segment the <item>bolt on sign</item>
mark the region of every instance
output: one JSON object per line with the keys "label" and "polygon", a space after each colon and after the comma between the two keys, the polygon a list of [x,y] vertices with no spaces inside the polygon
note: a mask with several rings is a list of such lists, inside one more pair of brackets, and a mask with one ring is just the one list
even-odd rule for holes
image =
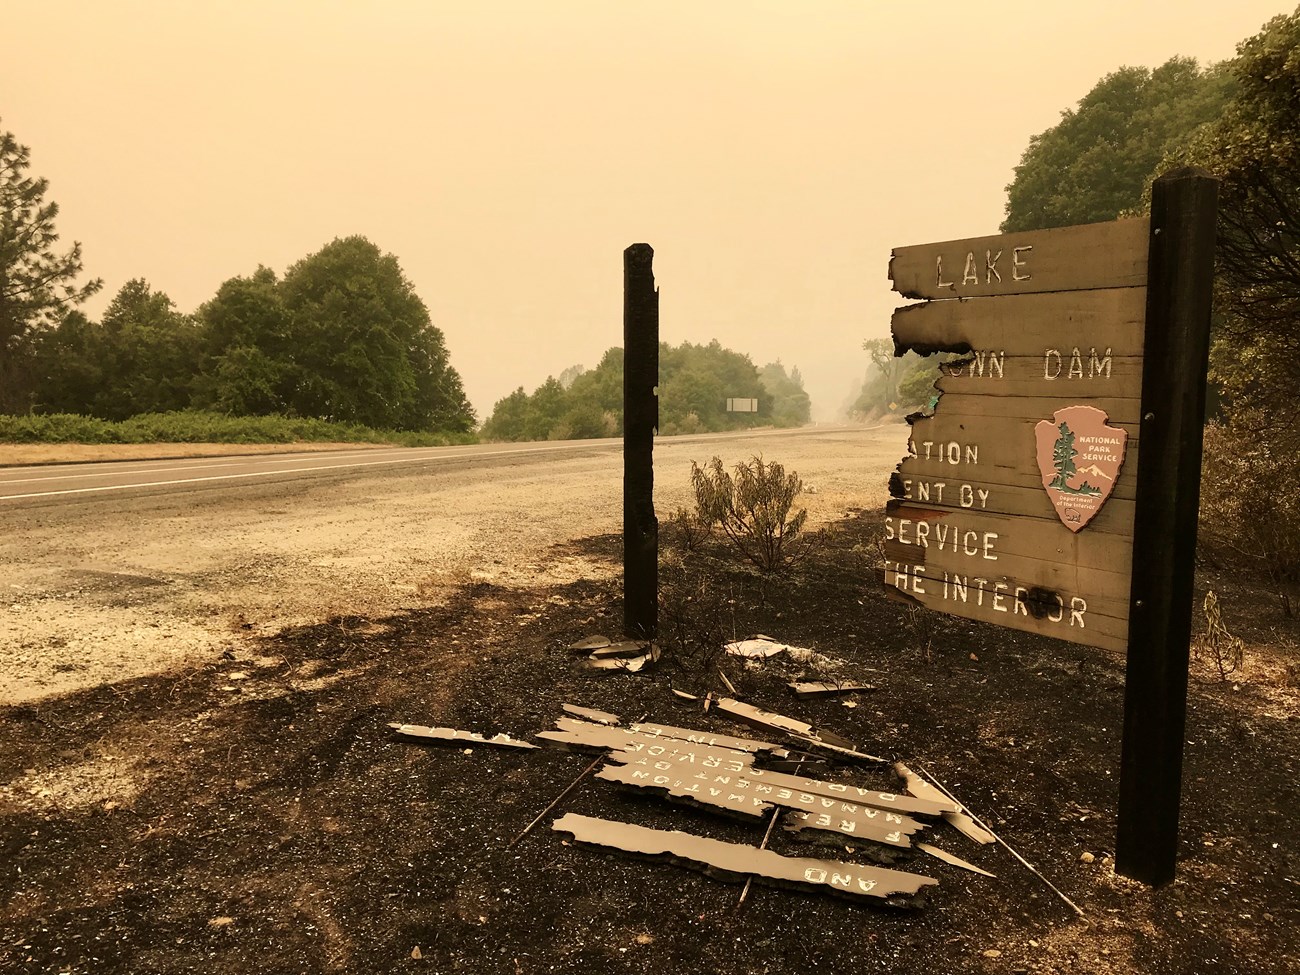
{"label": "bolt on sign", "polygon": [[898,248],[891,258],[892,287],[906,297],[926,300],[895,311],[892,322],[896,353],[960,353],[940,366],[939,399],[933,410],[912,416],[908,451],[892,478],[886,522],[885,581],[892,595],[948,613],[1112,649],[1126,647],[1146,297],[1148,219],[1140,219]]}

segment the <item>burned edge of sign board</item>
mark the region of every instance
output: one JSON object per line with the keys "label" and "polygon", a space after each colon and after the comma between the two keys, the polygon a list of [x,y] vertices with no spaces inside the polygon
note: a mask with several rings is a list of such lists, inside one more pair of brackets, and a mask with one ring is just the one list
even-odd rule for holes
{"label": "burned edge of sign board", "polygon": [[395,723],[390,723],[389,726],[398,736],[425,741],[443,741],[453,743],[463,743],[522,749],[533,749],[540,747],[532,743],[514,739],[502,733],[489,738],[480,733],[445,727],[435,727]]}
{"label": "burned edge of sign board", "polygon": [[[957,804],[957,808],[942,813],[942,818],[965,836],[975,842],[986,845],[996,843],[996,837],[980,826]],[[904,780],[907,791],[915,797],[930,799],[937,801],[951,801],[948,796],[920,776],[901,761],[895,763],[893,767],[897,775]]]}
{"label": "burned edge of sign board", "polygon": [[783,856],[774,852],[674,831],[666,831],[568,813],[553,824],[554,831],[570,833],[578,843],[617,849],[634,855],[663,858],[680,865],[702,870],[715,878],[737,882],[751,876],[764,883],[809,891],[828,892],[855,899],[866,899],[895,906],[917,906],[925,889],[938,883],[934,879],[906,872],[834,861]]}

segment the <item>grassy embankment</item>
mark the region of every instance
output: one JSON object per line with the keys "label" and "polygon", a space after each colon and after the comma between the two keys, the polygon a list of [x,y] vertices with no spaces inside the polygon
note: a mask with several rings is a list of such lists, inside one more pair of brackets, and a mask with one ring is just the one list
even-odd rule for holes
{"label": "grassy embankment", "polygon": [[477,439],[471,434],[379,430],[359,425],[330,422],[318,419],[277,416],[239,417],[200,411],[140,414],[123,421],[110,421],[74,414],[24,415],[0,415],[0,443],[21,444],[59,443],[98,444],[195,443],[266,444],[323,442],[340,443],[377,443],[416,447],[471,443]]}

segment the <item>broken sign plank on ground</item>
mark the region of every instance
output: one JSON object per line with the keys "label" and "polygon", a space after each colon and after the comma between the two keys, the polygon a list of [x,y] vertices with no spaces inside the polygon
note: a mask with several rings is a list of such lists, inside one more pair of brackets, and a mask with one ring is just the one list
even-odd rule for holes
{"label": "broken sign plank on ground", "polygon": [[827,830],[901,848],[910,846],[909,836],[924,827],[908,816],[863,805],[757,781],[751,768],[738,773],[694,767],[677,762],[638,758],[619,765],[616,759],[596,774],[598,778],[637,788],[665,794],[668,798],[691,804],[698,804],[745,816],[760,817],[776,807],[802,812],[812,811],[819,815],[804,820],[801,828]]}
{"label": "broken sign plank on ground", "polygon": [[827,891],[853,897],[866,897],[900,906],[912,904],[925,887],[938,884],[933,878],[883,868],[808,858],[786,857],[771,851],[704,838],[676,831],[664,831],[569,813],[553,824],[553,830],[572,834],[577,842],[613,848],[640,855],[666,857],[673,861],[704,869],[711,874],[738,881],[751,875],[761,881],[808,890]]}
{"label": "broken sign plank on ground", "polygon": [[586,669],[601,671],[621,671],[636,673],[657,662],[661,654],[660,648],[654,643],[649,644],[638,644],[638,649],[645,651],[633,656],[623,655],[621,648],[617,655],[608,655],[609,648],[598,649],[581,662]]}
{"label": "broken sign plank on ground", "polygon": [[[862,752],[853,747],[846,747],[827,741],[822,737],[810,737],[795,735],[795,739],[817,750],[821,750],[839,758],[875,764],[882,764],[888,762],[885,758]],[[820,734],[825,735],[824,729]]]}
{"label": "broken sign plank on ground", "polygon": [[853,742],[825,729],[815,729],[810,724],[782,714],[766,711],[744,702],[730,698],[714,698],[718,710],[739,721],[756,727],[789,735],[806,744],[829,751],[841,757],[881,764],[885,759],[858,751]]}
{"label": "broken sign plank on ground", "polygon": [[944,797],[932,800],[895,794],[753,767],[739,761],[730,762],[712,757],[692,754],[688,747],[656,754],[651,747],[644,754],[617,752],[611,754],[611,761],[622,762],[645,758],[680,766],[695,766],[703,770],[744,776],[763,785],[765,795],[771,788],[864,806],[894,813],[939,817],[943,812],[956,809],[956,804]]}
{"label": "broken sign plank on ground", "polygon": [[[719,740],[725,744],[709,744],[702,742],[689,742],[684,739],[652,733],[645,726],[635,725],[628,729],[608,727],[570,718],[561,718],[556,721],[557,730],[539,733],[536,737],[547,743],[584,750],[613,750],[633,753],[650,748],[658,749],[655,755],[680,748],[705,749],[718,754],[720,761],[724,758],[747,764],[754,760],[754,752],[740,750],[738,743],[753,745],[761,743],[700,733],[701,737],[714,741]],[[784,749],[777,749],[775,754],[789,755]],[[685,733],[687,729],[673,729]]]}
{"label": "broken sign plank on ground", "polygon": [[479,733],[444,727],[434,727],[395,723],[390,723],[389,727],[398,735],[415,739],[477,744],[522,749],[536,749],[538,745],[514,739],[504,734],[498,734],[489,738]]}
{"label": "broken sign plank on ground", "polygon": [[769,742],[668,725],[639,722],[630,726],[631,730],[657,737],[671,738],[694,743],[755,753],[765,753],[787,755],[788,751],[780,746]]}
{"label": "broken sign plank on ground", "polygon": [[619,641],[600,648],[594,648],[590,654],[592,658],[601,659],[618,657],[633,658],[641,656],[652,655],[657,660],[659,653],[657,646],[650,641]]}

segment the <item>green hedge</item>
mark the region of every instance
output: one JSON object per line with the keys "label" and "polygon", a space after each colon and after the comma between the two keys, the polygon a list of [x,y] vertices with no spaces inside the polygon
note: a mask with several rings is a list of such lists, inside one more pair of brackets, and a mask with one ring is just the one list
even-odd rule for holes
{"label": "green hedge", "polygon": [[436,446],[474,442],[473,435],[377,430],[358,425],[335,423],[317,419],[277,416],[239,417],[200,411],[140,414],[118,423],[76,414],[20,415],[0,415],[0,443],[71,443],[94,444],[121,443],[280,443],[313,442],[387,443],[407,446]]}

